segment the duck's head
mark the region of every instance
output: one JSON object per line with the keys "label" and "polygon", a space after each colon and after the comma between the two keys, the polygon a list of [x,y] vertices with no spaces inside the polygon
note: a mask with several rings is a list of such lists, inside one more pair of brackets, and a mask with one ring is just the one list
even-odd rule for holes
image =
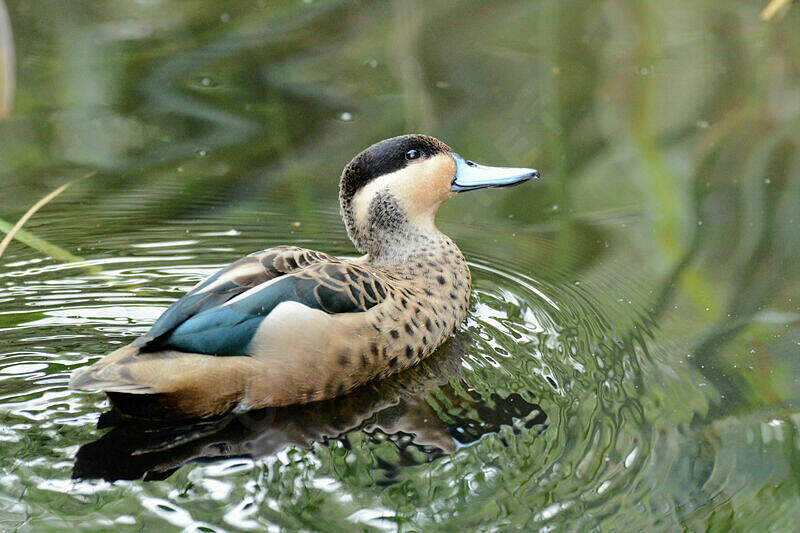
{"label": "duck's head", "polygon": [[376,255],[389,241],[394,240],[402,244],[403,239],[411,239],[415,233],[422,233],[434,230],[434,218],[442,203],[461,192],[486,188],[505,187],[538,178],[538,171],[528,168],[512,168],[483,166],[463,158],[438,139],[421,134],[410,134],[383,140],[369,147],[353,158],[343,171],[340,184],[340,202],[342,214],[350,238],[360,251]]}

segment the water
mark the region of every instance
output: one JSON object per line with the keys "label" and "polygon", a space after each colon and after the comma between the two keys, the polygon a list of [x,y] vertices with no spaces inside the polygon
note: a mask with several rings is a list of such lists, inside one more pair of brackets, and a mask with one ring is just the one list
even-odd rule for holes
{"label": "water", "polygon": [[[178,4],[157,2],[68,5],[8,1],[16,48],[17,82],[13,114],[0,124],[0,222],[14,223],[33,203],[63,182],[97,169],[97,175],[75,184],[34,216],[0,261],[0,529],[34,531],[77,529],[158,530],[526,530],[751,530],[790,531],[800,518],[800,314],[797,201],[800,191],[797,73],[800,27],[796,6],[765,24],[756,5],[563,2],[396,4],[323,2]],[[200,279],[248,252],[287,242],[350,257],[355,253],[339,223],[336,178],[350,156],[375,140],[407,131],[426,131],[478,162],[537,167],[544,180],[513,189],[465,194],[444,206],[439,227],[458,242],[470,262],[475,282],[469,317],[457,334],[423,365],[407,373],[318,405],[263,410],[197,424],[131,424],[115,418],[102,395],[67,391],[68,374],[145,331],[166,307]]]}

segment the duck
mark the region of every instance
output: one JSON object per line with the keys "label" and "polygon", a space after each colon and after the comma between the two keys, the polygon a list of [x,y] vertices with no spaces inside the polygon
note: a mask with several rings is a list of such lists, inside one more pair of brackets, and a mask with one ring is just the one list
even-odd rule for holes
{"label": "duck", "polygon": [[467,315],[472,279],[467,261],[455,243],[435,226],[435,216],[444,202],[466,191],[512,186],[540,177],[536,169],[483,166],[465,159],[440,140],[423,134],[409,134],[378,141],[355,156],[344,168],[339,183],[340,211],[348,236],[361,256],[351,259],[290,245],[280,245],[246,255],[200,282],[167,309],[144,335],[70,375],[70,389],[106,392],[112,406],[130,416],[154,419],[208,418],[226,413],[322,401],[344,395],[370,382],[384,378],[419,364],[451,336]]}

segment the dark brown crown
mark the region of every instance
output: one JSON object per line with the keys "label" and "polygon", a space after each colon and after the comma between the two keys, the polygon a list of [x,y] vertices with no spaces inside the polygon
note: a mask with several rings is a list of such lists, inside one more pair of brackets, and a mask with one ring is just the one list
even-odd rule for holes
{"label": "dark brown crown", "polygon": [[421,157],[429,157],[444,152],[449,152],[453,150],[442,142],[432,137],[420,134],[409,134],[387,139],[374,144],[355,156],[345,168],[342,174],[340,184],[340,200],[343,204],[348,203],[359,189],[371,181],[381,176],[404,168],[409,162],[405,155],[413,149],[420,153]]}

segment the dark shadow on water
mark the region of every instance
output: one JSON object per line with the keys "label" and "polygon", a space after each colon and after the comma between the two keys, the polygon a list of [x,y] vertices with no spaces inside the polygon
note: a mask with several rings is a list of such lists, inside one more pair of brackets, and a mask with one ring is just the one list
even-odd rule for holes
{"label": "dark shadow on water", "polygon": [[73,479],[103,479],[109,481],[138,479],[163,480],[187,463],[241,457],[254,459],[271,455],[291,446],[309,449],[316,443],[324,445],[339,442],[346,447],[351,447],[350,434],[363,431],[369,446],[377,446],[387,441],[395,445],[399,455],[396,464],[376,457],[377,469],[384,471],[380,485],[390,485],[401,467],[429,462],[509,426],[515,432],[544,428],[547,416],[536,403],[531,403],[515,392],[504,397],[494,393],[484,396],[472,389],[460,378],[461,356],[470,336],[461,333],[417,367],[392,378],[366,386],[349,395],[326,401],[303,405],[264,409],[206,420],[171,423],[160,423],[123,418],[114,411],[105,412],[98,421],[98,429],[111,428],[110,432],[78,449],[72,475]]}

